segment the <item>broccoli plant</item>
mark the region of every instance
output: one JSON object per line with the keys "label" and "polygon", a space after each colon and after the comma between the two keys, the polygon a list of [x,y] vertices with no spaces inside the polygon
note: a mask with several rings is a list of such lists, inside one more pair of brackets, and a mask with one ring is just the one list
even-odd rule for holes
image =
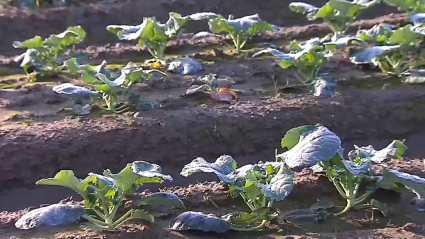
{"label": "broccoli plant", "polygon": [[258,14],[247,16],[237,19],[233,19],[230,15],[228,19],[224,19],[220,14],[208,21],[211,32],[218,34],[224,32],[230,35],[231,38],[237,51],[240,51],[245,45],[250,38],[254,35],[268,30],[278,30],[278,28],[260,19]]}
{"label": "broccoli plant", "polygon": [[[280,162],[274,162],[258,163],[254,165],[246,165],[237,169],[237,163],[231,156],[223,155],[217,159],[214,163],[208,163],[202,158],[197,158],[183,168],[181,175],[186,177],[196,172],[211,172],[216,174],[222,182],[228,185],[232,197],[241,197],[249,208],[251,212],[237,212],[225,215],[220,219],[230,223],[228,229],[240,231],[253,231],[258,230],[264,227],[266,222],[271,220],[279,215],[277,210],[272,208],[273,202],[283,200],[291,193],[293,186],[293,173],[286,165]],[[174,221],[172,228],[177,229],[179,226]],[[179,224],[187,219],[182,218],[178,219]],[[206,215],[196,215],[200,219]]]}
{"label": "broccoli plant", "polygon": [[299,43],[295,41],[292,42],[290,46],[290,53],[284,53],[277,50],[269,48],[269,49],[262,50],[254,54],[253,58],[262,54],[271,54],[281,59],[280,66],[284,69],[290,69],[293,73],[296,79],[303,85],[307,86],[317,96],[332,96],[336,88],[336,79],[329,74],[319,73],[322,67],[328,58],[332,56],[332,53],[326,50],[319,38],[314,38],[307,41]]}
{"label": "broccoli plant", "polygon": [[[377,151],[372,146],[362,147],[355,146],[355,150],[348,152],[348,160],[344,159],[339,137],[321,125],[305,125],[293,129],[287,132],[281,143],[282,148],[286,148],[289,150],[276,156],[283,161],[292,169],[302,169],[306,167],[315,166],[322,168],[328,178],[334,185],[343,198],[347,201],[346,205],[342,211],[334,214],[336,216],[342,215],[352,208],[376,207],[379,203],[375,200],[372,204],[364,204],[369,197],[378,187],[376,183],[378,177],[374,176],[370,169],[372,163],[381,163],[390,158],[396,159],[401,158],[406,148],[402,141],[395,140],[384,149]],[[360,195],[360,187],[364,181],[372,182],[372,186]],[[313,149],[306,155],[300,154],[310,148]],[[316,149],[322,149],[322,151],[314,150]]]}
{"label": "broccoli plant", "polygon": [[409,75],[409,70],[417,60],[416,51],[420,48],[418,45],[423,38],[425,33],[424,28],[419,25],[407,25],[394,30],[394,27],[388,24],[380,24],[368,30],[363,30],[358,32],[357,37],[365,41],[377,45],[361,49],[350,49],[350,60],[355,64],[370,64],[379,67],[383,72],[400,77],[407,75]]}
{"label": "broccoli plant", "polygon": [[154,18],[144,18],[142,23],[136,26],[118,25],[111,25],[107,26],[107,30],[116,35],[117,35],[120,40],[138,40],[138,45],[141,47],[146,46],[146,48],[157,61],[164,63],[165,61],[164,51],[169,41],[176,37],[187,23],[194,20],[200,20],[207,19],[216,15],[213,13],[198,13],[183,17],[180,14],[171,12],[169,15],[169,20],[164,24],[161,23]]}
{"label": "broccoli plant", "polygon": [[299,13],[306,14],[308,20],[312,21],[315,20],[322,19],[334,33],[345,33],[349,26],[349,23],[355,20],[359,13],[368,8],[380,2],[380,0],[356,0],[352,1],[340,0],[330,0],[323,6],[319,8],[309,4],[301,2],[294,2],[289,5],[289,8],[293,11]]}
{"label": "broccoli plant", "polygon": [[107,63],[104,61],[99,65],[95,67],[88,65],[78,65],[74,58],[66,62],[67,68],[72,72],[78,72],[82,71],[82,81],[87,84],[93,87],[94,91],[67,83],[53,87],[53,90],[58,93],[71,94],[79,94],[88,95],[101,98],[106,104],[106,110],[116,113],[120,113],[128,110],[128,105],[122,104],[119,100],[120,97],[127,94],[133,85],[143,80],[147,80],[155,73],[166,74],[157,70],[145,70],[130,61],[119,73],[114,74],[105,68]]}
{"label": "broccoli plant", "polygon": [[16,41],[12,44],[16,48],[27,48],[26,52],[15,58],[15,62],[21,62],[20,65],[28,75],[31,71],[43,73],[48,72],[60,72],[63,68],[63,63],[71,56],[66,56],[65,52],[68,46],[82,42],[86,34],[84,30],[79,26],[66,28],[68,29],[62,33],[56,35],[52,35],[44,40],[39,36],[26,40],[22,42]]}
{"label": "broccoli plant", "polygon": [[[82,217],[86,219],[98,227],[104,230],[114,230],[126,222],[133,219],[143,219],[152,222],[154,221],[154,217],[144,210],[134,209],[130,209],[121,215],[119,210],[123,208],[124,199],[132,194],[144,184],[151,183],[162,183],[165,181],[173,181],[171,176],[162,174],[161,166],[142,161],[136,161],[126,166],[122,171],[117,174],[113,174],[110,170],[105,170],[102,175],[90,173],[89,176],[82,180],[76,178],[72,170],[62,170],[56,174],[54,178],[42,179],[35,184],[42,185],[51,185],[67,187],[77,192],[83,198],[85,207],[85,212]],[[184,207],[176,195],[168,193],[157,193],[154,197],[162,200],[151,200],[153,196],[148,196],[147,200],[141,200],[143,205],[161,205],[165,204],[180,207]]]}

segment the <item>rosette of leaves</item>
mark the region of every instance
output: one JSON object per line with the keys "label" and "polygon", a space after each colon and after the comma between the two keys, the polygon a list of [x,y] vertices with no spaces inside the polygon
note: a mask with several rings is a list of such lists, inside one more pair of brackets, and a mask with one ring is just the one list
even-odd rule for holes
{"label": "rosette of leaves", "polygon": [[419,47],[419,43],[424,38],[425,32],[424,28],[419,25],[414,26],[408,25],[401,27],[393,31],[391,25],[381,25],[379,26],[375,26],[369,30],[359,32],[357,37],[366,41],[378,43],[376,46],[359,49],[350,49],[350,60],[355,64],[369,64],[379,68],[385,73],[399,77],[409,75],[409,71],[414,65],[417,60],[416,53]]}
{"label": "rosette of leaves", "polygon": [[[293,170],[300,170],[307,167],[318,165],[323,168],[328,178],[335,186],[337,190],[347,201],[345,208],[341,212],[334,214],[337,216],[344,214],[353,207],[365,207],[364,201],[377,189],[377,185],[372,185],[368,190],[361,195],[358,196],[360,187],[363,181],[376,181],[377,177],[373,176],[370,169],[372,163],[381,163],[390,158],[396,159],[401,158],[405,151],[406,147],[401,141],[395,140],[384,149],[377,151],[372,146],[362,147],[355,146],[355,150],[348,152],[348,161],[342,156],[343,151],[339,137],[321,125],[306,125],[289,130],[282,140],[281,147],[289,150],[276,156],[281,159]],[[370,207],[376,207],[377,203],[369,204]]]}
{"label": "rosette of leaves", "polygon": [[[274,201],[282,201],[289,195],[293,187],[293,173],[283,162],[261,162],[254,165],[246,165],[237,169],[237,163],[231,156],[223,155],[217,159],[214,163],[209,163],[202,158],[196,158],[182,169],[181,175],[186,177],[197,172],[206,172],[216,174],[222,182],[228,185],[232,197],[242,197],[246,204],[249,208],[251,212],[237,212],[226,215],[220,219],[228,222],[229,229],[241,231],[253,231],[258,230],[264,227],[266,222],[271,220],[279,215],[279,211],[271,207]],[[178,217],[175,222],[179,220],[179,224],[186,223],[189,217],[185,219]],[[193,229],[204,230],[198,226],[188,226]],[[197,216],[200,218],[208,217],[208,215],[203,214]],[[170,228],[179,228],[179,226],[174,225]]]}
{"label": "rosette of leaves", "polygon": [[39,36],[26,40],[22,42],[16,41],[12,44],[16,48],[27,48],[26,52],[15,58],[15,62],[20,62],[20,65],[28,75],[31,71],[43,73],[46,72],[58,72],[62,70],[64,61],[71,56],[65,56],[65,50],[71,45],[82,42],[84,40],[86,33],[80,26],[75,26],[73,27],[68,27],[67,30],[62,33],[56,35],[52,35],[44,40]]}
{"label": "rosette of leaves", "polygon": [[278,28],[260,19],[259,15],[257,14],[234,19],[230,15],[228,20],[219,15],[209,20],[208,24],[212,33],[218,34],[223,32],[229,34],[234,44],[236,50],[239,51],[243,48],[249,39],[254,35],[265,31],[269,31],[278,30]]}
{"label": "rosette of leaves", "polygon": [[[75,191],[84,199],[85,211],[82,217],[86,219],[98,227],[104,230],[114,230],[126,222],[133,219],[141,219],[153,222],[154,218],[144,210],[134,209],[130,209],[121,215],[119,210],[123,209],[123,202],[125,198],[133,193],[144,184],[151,183],[161,183],[172,180],[171,176],[162,174],[161,166],[142,161],[136,161],[128,165],[117,174],[113,174],[110,170],[105,170],[103,175],[90,173],[89,176],[82,180],[76,178],[71,170],[62,170],[56,174],[54,178],[42,179],[35,184],[42,185],[50,185],[67,187]],[[166,197],[162,196],[160,200],[144,200],[144,205],[156,205],[161,204],[176,205],[170,202],[178,199],[175,195],[172,197]]]}
{"label": "rosette of leaves", "polygon": [[358,15],[363,11],[380,2],[380,0],[355,0],[351,1],[343,0],[329,0],[325,5],[320,8],[307,3],[301,2],[293,2],[288,6],[292,11],[306,15],[308,20],[311,21],[320,19],[323,20],[334,33],[344,33],[348,28],[350,23],[355,20]]}
{"label": "rosette of leaves", "polygon": [[197,93],[204,93],[209,94],[211,98],[220,101],[224,101],[231,102],[233,98],[237,98],[237,93],[230,89],[233,84],[235,83],[232,79],[228,78],[217,78],[215,74],[209,74],[199,79],[199,82],[204,84],[195,84],[191,86],[186,90],[185,95],[191,95]]}
{"label": "rosette of leaves", "polygon": [[87,89],[85,91],[78,86],[67,83],[55,87],[52,89],[58,93],[73,94],[87,93],[87,91],[91,92],[91,96],[99,97],[104,101],[106,105],[105,109],[115,113],[121,113],[128,110],[128,105],[120,103],[120,97],[127,95],[133,85],[140,82],[148,80],[152,75],[153,73],[166,74],[157,70],[145,70],[136,64],[131,62],[130,62],[122,69],[118,73],[114,74],[105,68],[107,63],[104,61],[99,65],[95,67],[88,65],[80,65],[73,59],[66,62],[67,68],[72,72],[82,72],[82,81],[92,87],[94,91]]}
{"label": "rosette of leaves", "polygon": [[302,86],[306,86],[319,97],[317,93],[321,91],[315,88],[322,84],[315,84],[318,79],[326,85],[334,85],[334,87],[328,87],[332,90],[325,94],[329,96],[332,95],[336,89],[336,79],[332,77],[328,74],[324,75],[320,73],[320,71],[327,59],[332,56],[332,53],[326,50],[319,38],[314,38],[307,41],[299,43],[300,42],[293,41],[290,46],[290,53],[284,53],[275,49],[270,48],[257,52],[252,56],[255,57],[264,54],[271,54],[281,59],[280,66],[284,69],[290,69],[293,73],[296,79],[300,82]]}
{"label": "rosette of leaves", "polygon": [[187,23],[193,20],[200,20],[207,19],[216,15],[215,13],[197,13],[187,16],[182,16],[178,13],[170,12],[168,21],[164,24],[161,23],[154,18],[156,17],[144,18],[142,23],[136,26],[120,25],[111,25],[107,26],[107,30],[116,35],[117,35],[120,40],[138,40],[138,46],[142,47],[146,45],[146,48],[155,59],[163,63],[165,62],[164,51],[168,42],[177,36]]}

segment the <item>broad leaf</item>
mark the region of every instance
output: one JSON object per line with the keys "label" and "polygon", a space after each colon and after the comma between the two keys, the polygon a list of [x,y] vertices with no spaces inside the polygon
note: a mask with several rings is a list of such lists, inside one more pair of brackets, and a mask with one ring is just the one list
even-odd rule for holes
{"label": "broad leaf", "polygon": [[266,184],[261,183],[259,182],[255,182],[256,186],[262,189],[263,193],[269,198],[277,201],[281,201],[285,199],[291,192],[293,188],[294,184],[293,179],[294,177],[293,172],[282,163],[282,165],[278,173],[271,179],[270,183]]}
{"label": "broad leaf", "polygon": [[343,48],[347,46],[355,44],[360,45],[366,44],[364,41],[358,38],[347,35],[343,35],[338,33],[336,33],[332,36],[331,41],[332,42],[328,42],[324,43],[326,50],[331,51],[339,48]]}
{"label": "broad leaf", "polygon": [[388,52],[396,51],[400,49],[400,46],[394,45],[396,46],[377,46],[366,48],[359,50],[354,49],[350,49],[350,59],[352,63],[357,64],[368,64],[373,63],[375,62],[375,58],[380,56]]}
{"label": "broad leaf", "polygon": [[391,36],[394,31],[394,26],[386,23],[381,23],[377,25],[376,25],[371,28],[367,30],[359,30],[357,33],[356,37],[367,42],[378,43],[376,44],[381,44],[385,41]]}
{"label": "broad leaf", "polygon": [[121,171],[117,174],[112,174],[109,169],[104,171],[104,175],[114,179],[116,184],[121,191],[122,192],[127,192],[132,188],[136,189],[145,183],[162,183],[165,181],[172,181],[172,176],[162,174],[162,168],[158,165],[142,161],[136,161],[128,165]]}
{"label": "broad leaf", "polygon": [[316,126],[312,127],[309,127],[302,131],[300,137],[299,142],[292,148],[288,151],[281,154],[277,155],[277,157],[281,158],[291,169],[298,170],[314,165],[319,162],[323,161],[328,160],[334,156],[339,150],[341,146],[341,142],[338,136],[333,133],[323,126]]}
{"label": "broad leaf", "polygon": [[402,185],[411,191],[416,194],[417,198],[421,200],[425,199],[425,179],[418,176],[402,172],[397,171],[392,169],[388,169],[384,168],[382,177],[378,181],[378,186],[386,189],[390,189],[395,186]]}
{"label": "broad leaf", "polygon": [[421,37],[421,35],[413,31],[411,25],[408,25],[401,27],[394,31],[392,35],[389,37],[388,42],[389,45],[405,45],[405,46],[413,44]]}
{"label": "broad leaf", "polygon": [[301,2],[293,2],[289,4],[289,8],[293,11],[298,13],[307,14],[318,10],[319,8],[316,7],[307,3]]}
{"label": "broad leaf", "polygon": [[232,183],[237,179],[229,176],[236,170],[237,164],[235,160],[231,156],[227,155],[223,155],[218,158],[214,163],[210,163],[206,162],[203,158],[199,157],[195,159],[190,163],[184,166],[180,174],[186,177],[196,172],[202,172],[215,173],[220,179],[222,181],[226,183]]}
{"label": "broad leaf", "polygon": [[14,41],[13,43],[13,47],[18,48],[38,48],[43,47],[43,41],[41,37],[39,36],[34,36],[36,37],[23,41],[25,42]]}
{"label": "broad leaf", "polygon": [[300,126],[289,130],[282,139],[281,142],[281,147],[284,148],[291,149],[295,146],[297,145],[300,140],[301,135],[304,131],[311,130],[317,127],[317,125],[303,125],[305,126]]}
{"label": "broad leaf", "polygon": [[347,170],[353,175],[358,176],[360,176],[367,173],[368,172],[371,165],[369,160],[363,160],[359,162],[355,163],[351,161],[346,160],[342,160],[342,162]]}
{"label": "broad leaf", "polygon": [[67,94],[83,96],[94,96],[98,95],[98,92],[89,90],[89,89],[83,87],[72,85],[74,84],[68,83],[63,83],[65,84],[58,85],[53,87],[52,90],[57,93],[60,94]]}
{"label": "broad leaf", "polygon": [[425,23],[425,13],[411,13],[413,14],[409,14],[408,17],[409,21],[415,23]]}
{"label": "broad leaf", "polygon": [[174,219],[170,223],[170,229],[179,231],[184,230],[197,230],[207,232],[225,233],[230,229],[231,223],[220,218],[212,214],[206,214],[199,212],[188,211],[181,214]]}
{"label": "broad leaf", "polygon": [[62,170],[56,174],[54,178],[42,179],[36,182],[37,185],[51,185],[67,187],[75,191],[84,198],[87,196],[87,191],[88,185],[92,183],[96,183],[97,179],[97,177],[93,175],[92,176],[88,176],[86,179],[82,180],[77,179],[74,175],[73,171],[69,170]]}
{"label": "broad leaf", "polygon": [[400,159],[404,154],[407,147],[405,146],[403,142],[398,140],[394,140],[394,141],[390,143],[387,147],[383,149],[378,151],[374,149],[371,145],[364,147],[359,147],[355,144],[355,150],[349,151],[348,156],[351,161],[355,161],[357,159],[366,159],[375,163],[381,163],[388,159]]}
{"label": "broad leaf", "polygon": [[143,206],[147,205],[152,206],[172,206],[176,208],[184,209],[185,207],[184,203],[181,200],[178,196],[173,193],[169,192],[158,192],[143,197],[138,200],[136,202],[139,206]]}
{"label": "broad leaf", "polygon": [[140,219],[145,220],[151,223],[155,222],[154,221],[154,219],[153,215],[150,214],[145,211],[141,210],[133,210],[130,215],[130,217],[125,221],[133,219]]}
{"label": "broad leaf", "polygon": [[209,21],[210,30],[214,33],[219,33],[224,32],[234,34],[237,32],[246,32],[251,35],[259,33],[268,30],[274,30],[272,26],[268,23],[260,19],[258,14],[247,16],[240,18],[231,20],[227,20],[223,18],[223,17],[219,15],[215,18]]}

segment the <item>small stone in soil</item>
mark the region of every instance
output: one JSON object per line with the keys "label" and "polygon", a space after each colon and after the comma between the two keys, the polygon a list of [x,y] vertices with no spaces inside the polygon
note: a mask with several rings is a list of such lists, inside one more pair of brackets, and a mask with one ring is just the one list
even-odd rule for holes
{"label": "small stone in soil", "polygon": [[80,206],[60,204],[55,204],[48,206],[33,210],[27,213],[18,220],[15,224],[17,228],[26,230],[35,228],[43,226],[57,226],[69,224],[78,221],[85,212],[84,207]]}

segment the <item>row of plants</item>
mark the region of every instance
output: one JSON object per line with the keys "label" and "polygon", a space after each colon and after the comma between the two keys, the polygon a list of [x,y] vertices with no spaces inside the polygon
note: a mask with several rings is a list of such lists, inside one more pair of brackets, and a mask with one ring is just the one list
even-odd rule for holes
{"label": "row of plants", "polygon": [[[398,77],[410,76],[406,81],[413,83],[425,82],[423,70],[416,67],[421,66],[422,41],[425,33],[423,25],[425,18],[419,1],[403,1],[383,0],[388,4],[408,12],[408,17],[413,23],[398,28],[385,23],[374,26],[370,29],[360,30],[354,35],[346,35],[350,24],[363,11],[379,3],[382,0],[362,1],[331,0],[320,8],[306,3],[294,2],[289,5],[290,9],[306,15],[309,20],[323,20],[333,32],[332,37],[314,38],[303,42],[293,41],[289,47],[289,54],[270,48],[254,53],[253,58],[263,54],[271,54],[281,59],[280,66],[284,69],[291,70],[302,86],[307,88],[316,96],[328,97],[333,95],[336,89],[337,79],[330,74],[323,71],[323,67],[333,56],[335,50],[349,47],[349,60],[355,64],[368,64],[374,67],[378,67],[384,72]],[[53,88],[57,93],[90,95],[104,100],[107,110],[116,113],[122,112],[121,107],[126,109],[131,106],[143,104],[152,105],[152,103],[130,94],[130,86],[141,81],[148,80],[152,72],[145,72],[141,66],[130,62],[124,69],[113,74],[105,74],[94,69],[105,69],[105,65],[96,66],[80,65],[84,58],[72,52],[65,53],[69,46],[82,42],[86,34],[80,26],[68,28],[65,32],[43,39],[38,36],[23,42],[14,42],[13,47],[28,49],[16,59],[33,81],[38,74],[57,73],[65,69],[74,74],[79,73],[85,83],[93,87],[95,91],[67,83]],[[120,38],[128,41],[137,40],[140,47],[145,47],[156,61],[151,65],[151,69],[167,65],[167,59],[164,54],[167,43],[178,36],[186,24],[192,21],[207,20],[211,33],[199,33],[195,37],[203,37],[223,33],[229,36],[232,40],[237,51],[241,50],[252,36],[265,31],[278,30],[279,28],[261,20],[257,14],[236,19],[231,16],[227,20],[217,13],[205,12],[184,16],[170,12],[168,21],[162,24],[153,17],[143,19],[142,23],[136,26],[118,25],[110,25],[106,29]],[[206,87],[191,86],[186,93],[191,94],[199,91],[207,91],[215,99],[227,101],[234,99],[235,93],[226,87],[210,88],[207,82]],[[124,95],[128,98],[127,103],[119,102]]]}
{"label": "row of plants", "polygon": [[[340,138],[324,126],[318,125],[305,125],[289,130],[282,139],[281,146],[284,152],[275,154],[275,160],[238,167],[235,159],[228,155],[221,156],[211,164],[199,156],[181,170],[181,176],[187,177],[197,172],[215,173],[233,198],[241,198],[247,205],[240,210],[219,216],[200,212],[186,211],[171,221],[170,226],[171,230],[197,230],[221,233],[231,230],[240,231],[255,231],[263,229],[271,222],[286,226],[297,224],[297,219],[304,217],[312,217],[321,222],[329,217],[339,217],[353,208],[357,210],[368,208],[381,211],[383,215],[387,216],[385,204],[374,199],[370,196],[379,188],[399,191],[405,188],[416,194],[417,211],[425,211],[425,179],[385,167],[382,163],[390,159],[401,159],[407,148],[402,141],[395,140],[382,150],[375,150],[372,146],[358,147],[348,153],[348,158],[344,156]],[[160,166],[148,162],[138,161],[127,165],[121,172],[115,174],[108,170],[104,170],[103,175],[91,173],[84,179],[77,179],[72,170],[63,170],[57,173],[54,178],[42,179],[37,182],[38,185],[52,185],[68,187],[77,192],[84,200],[84,210],[79,207],[79,217],[73,217],[74,222],[83,218],[104,230],[114,230],[129,220],[140,219],[153,222],[155,218],[147,210],[152,206],[170,206],[176,209],[185,209],[184,205],[177,195],[170,192],[159,192],[143,196],[132,195],[144,184],[171,181],[171,176],[163,174]],[[341,211],[330,210],[334,204],[316,204],[309,208],[285,212],[276,207],[274,202],[285,200],[294,188],[294,173],[310,167],[317,173],[325,174],[346,203]],[[59,217],[55,212],[46,211],[43,216],[51,214],[57,218],[46,225],[62,225],[67,217],[63,215]],[[28,229],[21,226],[23,221],[31,220],[28,215],[35,215],[30,212],[15,223],[18,228]],[[382,174],[377,174],[372,169],[372,165],[379,165],[384,168]]]}

